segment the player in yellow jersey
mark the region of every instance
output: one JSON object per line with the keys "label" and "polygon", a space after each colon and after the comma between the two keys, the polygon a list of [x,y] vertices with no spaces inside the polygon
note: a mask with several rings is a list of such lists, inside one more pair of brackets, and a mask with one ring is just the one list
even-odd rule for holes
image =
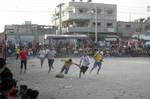
{"label": "player in yellow jersey", "polygon": [[90,72],[92,72],[97,66],[98,68],[97,73],[98,75],[101,68],[103,59],[103,57],[102,53],[99,52],[101,51],[97,51],[95,55],[94,56],[95,61],[93,66]]}
{"label": "player in yellow jersey", "polygon": [[73,64],[79,67],[81,65],[75,64],[77,63],[72,62],[72,59],[67,59],[69,60],[60,60],[65,62],[64,63],[64,64],[60,72],[61,73],[63,73],[65,70],[65,74],[67,74],[71,65],[73,65]]}
{"label": "player in yellow jersey", "polygon": [[16,61],[18,59],[20,51],[20,48],[18,46],[16,49]]}

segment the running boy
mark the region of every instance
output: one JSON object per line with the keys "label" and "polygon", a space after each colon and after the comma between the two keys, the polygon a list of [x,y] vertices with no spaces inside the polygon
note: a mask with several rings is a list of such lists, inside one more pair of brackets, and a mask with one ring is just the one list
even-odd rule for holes
{"label": "running boy", "polygon": [[80,67],[81,65],[80,69],[79,78],[81,78],[81,73],[85,74],[85,73],[89,67],[90,61],[88,54],[87,56],[87,51],[86,53],[85,51],[83,56],[81,56],[80,63]]}
{"label": "running boy", "polygon": [[65,74],[68,74],[69,69],[72,64],[73,64],[79,67],[79,65],[75,63],[72,62],[72,59],[67,59],[69,60],[60,60],[65,62],[60,72],[61,73],[63,73],[65,70]]}
{"label": "running boy", "polygon": [[94,56],[94,59],[95,61],[93,66],[91,70],[89,71],[92,72],[97,66],[98,68],[97,73],[98,75],[101,68],[103,60],[103,56],[101,52],[99,51],[98,50]]}

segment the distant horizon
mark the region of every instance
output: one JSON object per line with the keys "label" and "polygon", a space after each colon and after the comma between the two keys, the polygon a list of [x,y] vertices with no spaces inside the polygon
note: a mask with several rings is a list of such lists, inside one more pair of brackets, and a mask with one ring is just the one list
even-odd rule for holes
{"label": "distant horizon", "polygon": [[[53,0],[55,1],[47,0],[24,0],[12,0],[14,1],[6,0],[1,0],[0,7],[1,14],[0,23],[0,32],[2,32],[4,31],[4,27],[5,25],[20,24],[24,24],[25,21],[30,21],[33,23],[31,24],[48,25],[52,25],[51,21],[52,13],[57,5],[62,2],[67,2],[68,0]],[[92,3],[99,3],[112,4],[116,4],[117,6],[117,21],[124,21],[126,22],[133,21],[136,19],[142,18],[146,18],[150,17],[150,12],[147,11],[147,6],[149,6],[148,0],[128,0],[124,1],[114,0],[92,0]],[[83,2],[87,1],[88,0],[83,0]],[[77,1],[81,1],[79,0],[74,0]],[[69,0],[70,1],[72,0]]]}

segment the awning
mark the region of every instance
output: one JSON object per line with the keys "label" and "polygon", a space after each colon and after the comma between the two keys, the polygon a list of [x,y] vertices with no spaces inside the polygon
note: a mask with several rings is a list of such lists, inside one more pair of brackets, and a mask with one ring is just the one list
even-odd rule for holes
{"label": "awning", "polygon": [[105,38],[106,41],[117,41],[117,38]]}
{"label": "awning", "polygon": [[43,38],[48,39],[73,39],[84,38],[88,38],[88,36],[86,35],[61,35],[49,34],[45,34],[45,37]]}

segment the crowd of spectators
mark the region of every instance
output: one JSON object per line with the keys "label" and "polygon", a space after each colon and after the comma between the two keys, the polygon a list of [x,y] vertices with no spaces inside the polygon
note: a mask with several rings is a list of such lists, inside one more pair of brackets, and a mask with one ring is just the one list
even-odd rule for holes
{"label": "crowd of spectators", "polygon": [[34,90],[27,87],[27,85],[21,85],[17,86],[17,81],[13,76],[13,74],[10,69],[6,66],[6,62],[5,59],[1,58],[0,59],[0,99],[37,99],[37,98],[39,94],[38,90]]}
{"label": "crowd of spectators", "polygon": [[144,45],[144,41],[134,40],[122,40],[115,42],[106,42],[103,44],[102,44],[99,42],[95,43],[95,42],[89,39],[77,40],[63,40],[59,39],[61,40],[52,40],[49,44],[43,45],[45,44],[40,45],[39,43],[33,44],[30,43],[25,46],[21,45],[17,47],[11,43],[8,44],[7,49],[7,55],[12,55],[12,53],[14,53],[13,56],[14,55],[18,54],[14,51],[16,51],[16,48],[21,48],[22,46],[27,48],[29,53],[29,56],[36,56],[38,54],[40,47],[49,48],[55,48],[56,53],[57,51],[57,56],[55,57],[66,57],[70,56],[74,57],[82,55],[84,49],[88,49],[90,55],[96,51],[94,50],[101,49],[103,51],[105,56],[120,56],[118,57],[125,56],[143,56],[150,55],[150,47],[148,47]]}

